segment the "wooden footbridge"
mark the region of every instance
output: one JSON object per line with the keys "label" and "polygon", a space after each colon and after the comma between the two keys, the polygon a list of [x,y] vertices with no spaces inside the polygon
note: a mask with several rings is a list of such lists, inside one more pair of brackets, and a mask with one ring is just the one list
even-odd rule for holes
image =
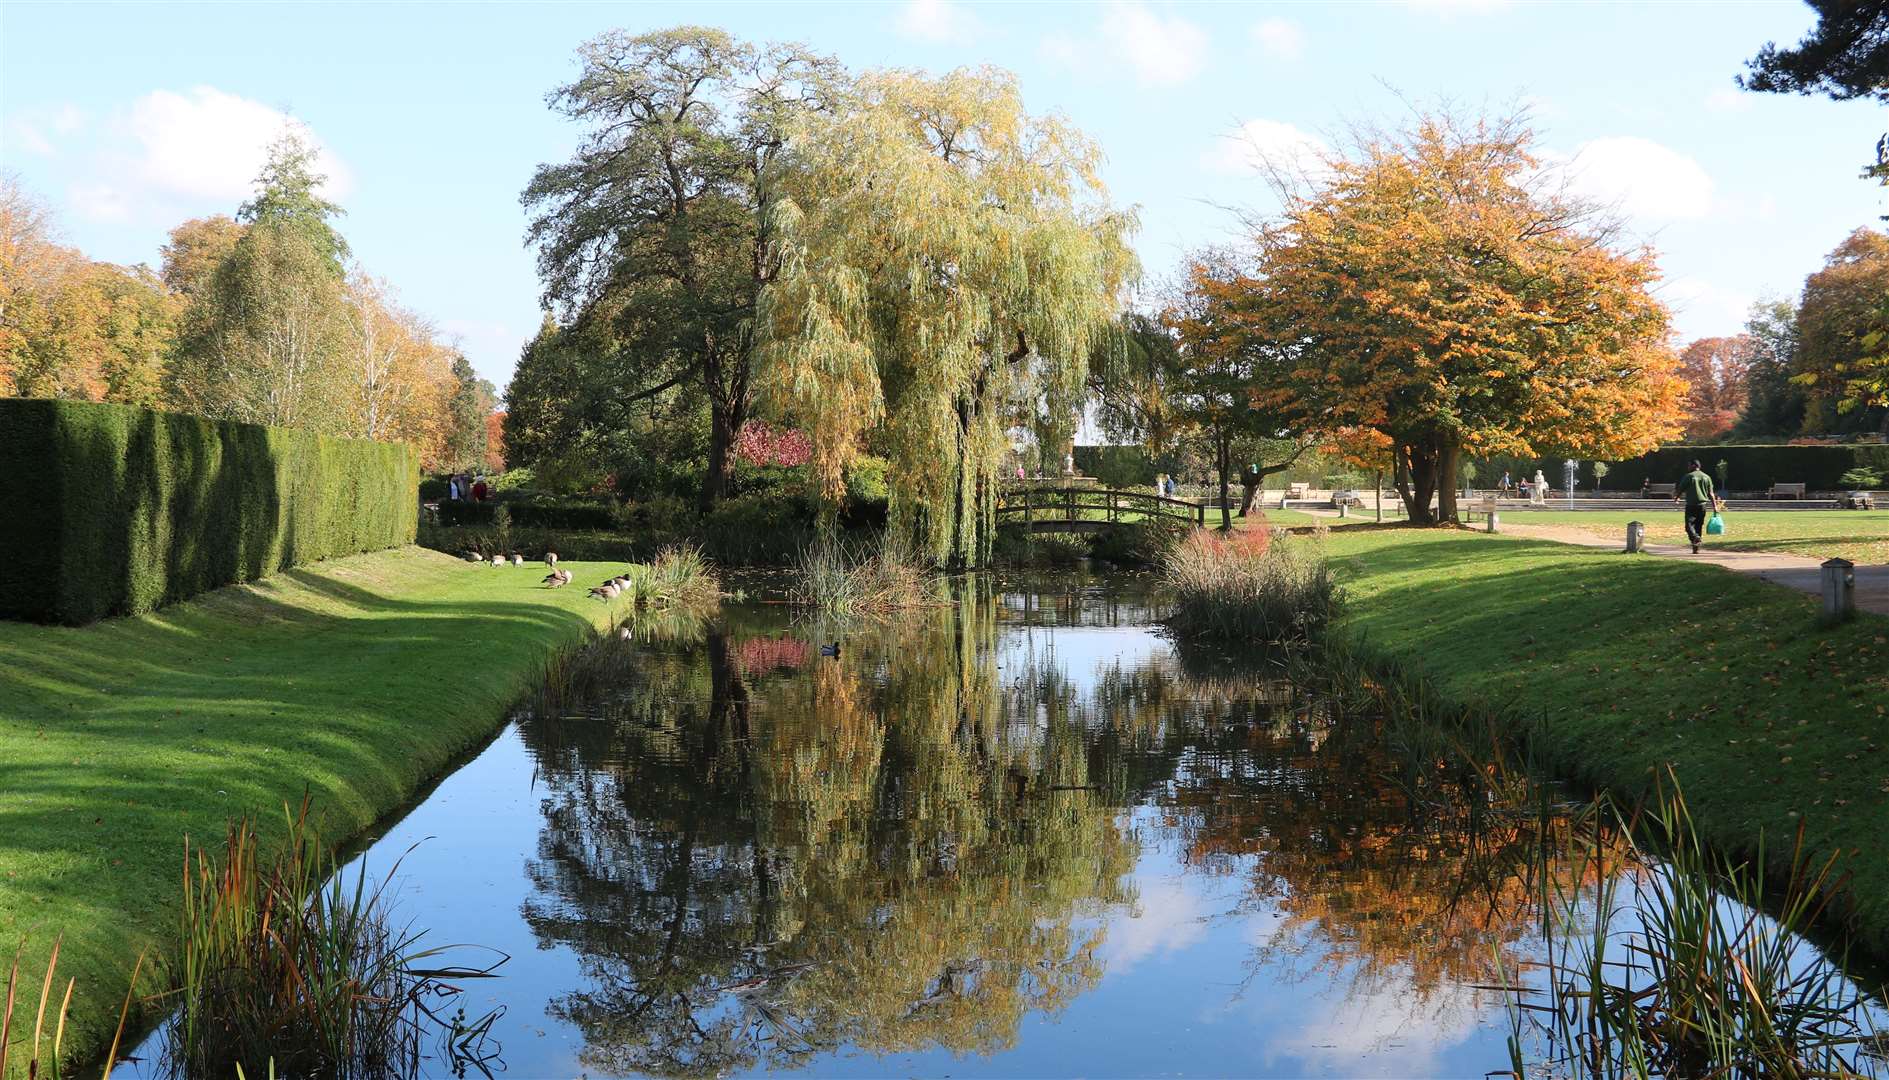
{"label": "wooden footbridge", "polygon": [[1098,533],[1123,524],[1153,519],[1194,526],[1205,526],[1207,504],[1135,491],[1076,486],[1050,488],[1019,485],[1002,491],[996,513],[999,526],[1020,526],[1033,533]]}

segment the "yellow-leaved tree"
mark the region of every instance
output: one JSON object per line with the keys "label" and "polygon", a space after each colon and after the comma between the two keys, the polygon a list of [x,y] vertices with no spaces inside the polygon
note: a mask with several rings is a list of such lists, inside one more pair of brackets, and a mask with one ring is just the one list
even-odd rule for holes
{"label": "yellow-leaved tree", "polygon": [[975,565],[987,556],[994,526],[995,484],[1016,402],[1079,398],[1091,346],[1117,313],[1138,265],[1127,243],[1133,216],[1111,206],[1098,174],[1100,150],[1059,118],[1028,115],[1013,76],[992,68],[931,77],[901,70],[869,73],[846,91],[834,108],[798,118],[781,165],[784,196],[774,209],[783,262],[759,312],[768,338],[763,370],[776,403],[808,427],[815,445],[815,466],[829,497],[841,492],[845,467],[874,429],[875,446],[891,460],[891,526],[941,565]]}
{"label": "yellow-leaved tree", "polygon": [[1567,193],[1533,153],[1534,135],[1521,116],[1471,118],[1437,113],[1420,115],[1403,130],[1361,133],[1347,151],[1329,154],[1316,168],[1273,174],[1283,211],[1256,224],[1251,266],[1199,266],[1192,276],[1196,317],[1236,336],[1253,361],[1255,406],[1288,403],[1309,424],[1325,432],[1376,431],[1390,443],[1397,483],[1412,522],[1455,521],[1458,462],[1464,453],[1618,458],[1642,452],[1676,432],[1684,386],[1674,373],[1666,309],[1650,292],[1658,276],[1652,251],[1622,247],[1606,212]]}

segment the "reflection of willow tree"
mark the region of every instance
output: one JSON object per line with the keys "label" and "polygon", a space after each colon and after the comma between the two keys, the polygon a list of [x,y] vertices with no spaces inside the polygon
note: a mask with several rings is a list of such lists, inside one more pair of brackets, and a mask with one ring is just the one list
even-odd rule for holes
{"label": "reflection of willow tree", "polygon": [[854,640],[843,661],[819,660],[799,675],[762,682],[743,676],[736,643],[718,630],[692,652],[644,657],[630,690],[596,703],[589,720],[527,720],[523,731],[544,766],[546,819],[525,914],[540,940],[578,953],[585,985],[556,1000],[552,1011],[584,1030],[586,1065],[599,1071],[692,1075],[799,1064],[817,1050],[843,1043],[886,1052],[932,1047],[985,1051],[1010,1045],[1026,1012],[1059,1008],[1099,979],[1100,913],[1128,899],[1122,881],[1135,857],[1105,801],[1087,786],[1083,739],[1073,730],[1016,740],[1003,720],[991,660],[995,623],[987,603],[973,597],[957,616]]}

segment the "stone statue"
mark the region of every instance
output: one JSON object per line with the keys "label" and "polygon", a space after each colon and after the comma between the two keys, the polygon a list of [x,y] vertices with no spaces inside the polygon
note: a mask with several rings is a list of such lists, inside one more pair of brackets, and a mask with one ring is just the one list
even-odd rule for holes
{"label": "stone statue", "polygon": [[1539,505],[1545,504],[1547,492],[1547,483],[1544,473],[1538,468],[1534,475],[1531,491],[1531,503]]}
{"label": "stone statue", "polygon": [[1075,467],[1072,453],[1066,453],[1064,464],[1064,474],[1067,476],[1075,476]]}

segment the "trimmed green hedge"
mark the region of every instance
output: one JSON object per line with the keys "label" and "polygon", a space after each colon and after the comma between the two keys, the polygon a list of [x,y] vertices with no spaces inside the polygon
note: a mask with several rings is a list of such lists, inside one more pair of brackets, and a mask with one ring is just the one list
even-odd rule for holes
{"label": "trimmed green hedge", "polygon": [[417,520],[417,460],[410,447],[102,404],[61,401],[0,399],[0,585],[0,617],[83,624],[111,615],[142,613],[208,590],[318,560],[413,543]]}
{"label": "trimmed green hedge", "polygon": [[[1715,445],[1663,447],[1634,459],[1612,464],[1603,483],[1606,489],[1631,491],[1639,489],[1643,481],[1664,483],[1676,481],[1695,457],[1715,478],[1717,462],[1727,462],[1727,488],[1742,491],[1766,490],[1775,483],[1806,483],[1811,491],[1833,491],[1842,489],[1841,475],[1852,468],[1865,466],[1889,473],[1889,444],[1851,444],[1828,446],[1794,445]],[[1584,464],[1582,474],[1591,483],[1591,464]],[[1555,483],[1561,482],[1558,470],[1549,472]]]}

